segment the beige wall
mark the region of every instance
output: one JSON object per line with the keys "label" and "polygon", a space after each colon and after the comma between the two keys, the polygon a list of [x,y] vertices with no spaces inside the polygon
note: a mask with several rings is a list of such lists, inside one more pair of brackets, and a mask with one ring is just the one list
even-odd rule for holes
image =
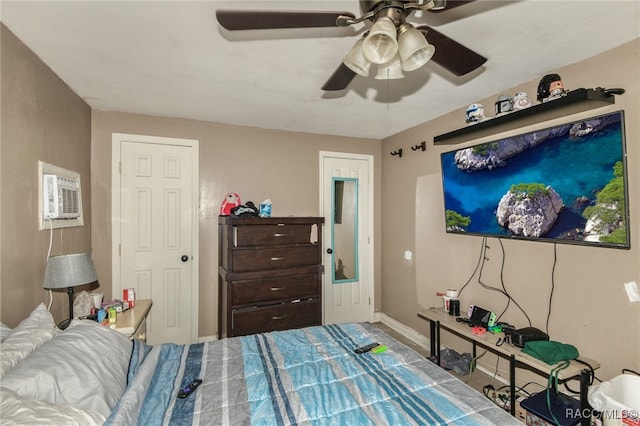
{"label": "beige wall", "polygon": [[[640,303],[630,304],[622,287],[626,281],[639,281],[640,238],[639,225],[640,205],[640,125],[638,118],[640,112],[640,40],[630,43],[586,61],[558,70],[567,89],[586,87],[623,87],[627,93],[616,97],[616,104],[571,117],[578,118],[620,110],[625,110],[631,226],[631,250],[608,249],[557,244],[557,263],[555,269],[555,287],[549,327],[551,339],[573,344],[585,355],[600,361],[603,368],[596,374],[604,380],[619,374],[622,368],[640,369]],[[466,145],[433,146],[433,137],[464,126],[464,107],[389,138],[383,142],[383,153],[402,148],[410,153],[401,158],[383,155],[382,206],[406,206],[401,208],[383,210],[382,229],[383,250],[382,312],[428,335],[427,324],[415,316],[420,307],[441,306],[442,302],[434,293],[449,288],[461,288],[473,273],[478,263],[482,238],[445,234],[439,154]],[[505,240],[504,281],[508,291],[526,311],[537,328],[545,329],[554,257],[554,245],[548,243]],[[461,296],[462,309],[473,303],[500,313],[506,306],[506,297],[479,286],[476,274]],[[484,265],[482,280],[486,284],[500,287],[500,269],[503,258],[499,240],[489,238],[488,260]],[[522,313],[512,304],[502,319],[520,327],[529,325]],[[538,81],[527,82],[517,87],[504,89],[504,93],[528,92],[534,100]],[[483,99],[469,99],[469,103],[480,101],[491,117],[497,93]],[[427,152],[412,153],[409,148],[423,140],[428,142]],[[405,250],[415,251],[415,262],[405,262],[402,256]],[[495,358],[487,357],[481,361],[492,372],[496,367]],[[449,342],[469,352],[469,347],[449,339]],[[467,143],[493,140],[495,135]],[[566,122],[566,117],[542,125]],[[504,371],[508,365],[503,361],[499,368]],[[535,128],[531,126],[511,133]]]}
{"label": "beige wall", "polygon": [[[96,268],[108,295],[111,291],[111,133],[128,133],[199,140],[200,166],[200,239],[199,336],[214,336],[217,330],[217,218],[221,201],[227,192],[238,192],[243,202],[250,200],[257,204],[268,197],[273,201],[273,216],[317,216],[319,212],[319,150],[369,154],[375,156],[376,194],[380,191],[380,141],[278,131],[223,125],[191,120],[160,118],[120,113],[93,111],[92,159],[93,219],[92,239],[96,252]],[[378,231],[376,255],[376,299],[380,307],[380,238]],[[380,211],[379,197],[376,201],[376,212]],[[379,227],[380,215],[376,213],[375,218]]]}
{"label": "beige wall", "polygon": [[[48,293],[42,288],[50,235],[50,231],[38,231],[38,160],[79,172],[81,176],[85,226],[53,231],[52,255],[91,251],[90,185],[91,111],[87,104],[71,91],[67,86],[3,25],[0,30],[1,48],[1,191],[2,201],[0,211],[1,218],[0,297],[0,320],[13,327],[41,302],[48,303]],[[57,322],[68,316],[67,293],[55,291],[52,312]]]}

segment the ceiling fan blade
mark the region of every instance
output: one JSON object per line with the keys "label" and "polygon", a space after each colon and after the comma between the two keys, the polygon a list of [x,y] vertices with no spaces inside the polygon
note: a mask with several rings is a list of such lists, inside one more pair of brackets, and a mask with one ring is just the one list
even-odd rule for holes
{"label": "ceiling fan blade", "polygon": [[356,73],[350,69],[345,65],[341,62],[339,66],[324,84],[321,89],[325,91],[338,91],[347,88],[350,83],[353,79],[355,77]]}
{"label": "ceiling fan blade", "polygon": [[433,13],[438,13],[447,11],[460,6],[463,6],[470,3],[476,1],[474,0],[446,0],[446,5],[442,8],[436,8],[438,7],[428,10]]}
{"label": "ceiling fan blade", "polygon": [[242,10],[217,10],[216,15],[217,19],[221,26],[228,30],[278,29],[290,28],[333,27],[337,26],[337,21],[338,17],[343,17],[354,19],[355,15],[349,12],[302,11],[276,11],[256,10],[252,11]]}
{"label": "ceiling fan blade", "polygon": [[421,26],[416,28],[426,33],[426,38],[435,48],[435,52],[431,60],[432,60],[457,76],[462,76],[482,66],[488,59],[428,26]]}

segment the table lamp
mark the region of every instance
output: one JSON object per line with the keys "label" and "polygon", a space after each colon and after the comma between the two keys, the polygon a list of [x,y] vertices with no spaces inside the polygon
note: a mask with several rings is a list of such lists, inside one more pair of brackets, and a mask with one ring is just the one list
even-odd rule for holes
{"label": "table lamp", "polygon": [[44,282],[44,289],[54,289],[67,288],[69,299],[69,319],[61,322],[58,327],[62,329],[66,329],[73,318],[73,287],[97,281],[97,275],[90,254],[85,253],[79,254],[72,254],[49,257],[47,263]]}

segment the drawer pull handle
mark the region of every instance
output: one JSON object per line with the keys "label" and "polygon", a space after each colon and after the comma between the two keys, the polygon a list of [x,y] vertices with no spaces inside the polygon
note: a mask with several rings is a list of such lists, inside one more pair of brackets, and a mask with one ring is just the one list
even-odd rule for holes
{"label": "drawer pull handle", "polygon": [[286,315],[272,316],[273,321],[274,320],[280,320],[286,318],[287,315],[285,314]]}
{"label": "drawer pull handle", "polygon": [[273,261],[278,261],[283,260],[286,258],[284,257],[271,257],[270,259]]}
{"label": "drawer pull handle", "polygon": [[283,286],[279,287],[270,287],[271,291],[280,291],[285,289],[285,287]]}
{"label": "drawer pull handle", "polygon": [[282,237],[288,235],[285,233],[274,233],[274,237]]}

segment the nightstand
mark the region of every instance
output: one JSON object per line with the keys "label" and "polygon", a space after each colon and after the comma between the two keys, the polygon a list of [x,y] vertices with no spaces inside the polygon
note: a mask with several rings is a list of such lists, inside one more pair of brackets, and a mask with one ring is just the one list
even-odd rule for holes
{"label": "nightstand", "polygon": [[152,299],[141,299],[135,301],[135,307],[133,308],[117,314],[115,330],[133,339],[137,339],[146,342],[146,318],[152,305]]}

